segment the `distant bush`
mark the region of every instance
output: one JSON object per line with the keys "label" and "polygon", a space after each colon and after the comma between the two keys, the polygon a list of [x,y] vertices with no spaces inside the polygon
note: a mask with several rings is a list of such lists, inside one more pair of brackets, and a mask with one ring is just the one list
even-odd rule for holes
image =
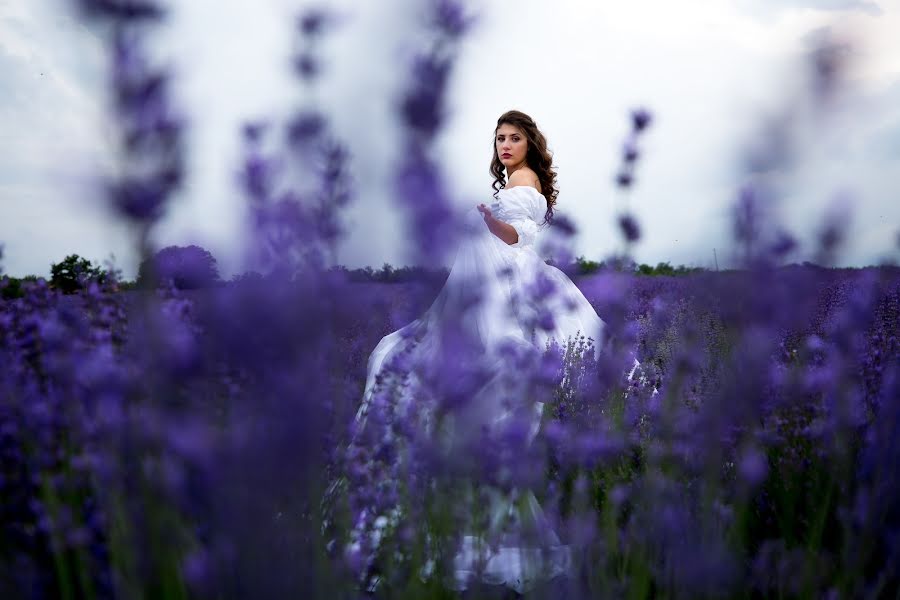
{"label": "distant bush", "polygon": [[407,283],[414,282],[432,282],[445,280],[450,272],[445,268],[429,268],[422,266],[407,266],[396,268],[385,262],[380,270],[375,270],[370,266],[350,270],[342,265],[332,267],[331,271],[342,273],[346,276],[347,280],[353,282]]}
{"label": "distant bush", "polygon": [[636,267],[636,274],[641,275],[659,276],[657,275],[670,276],[684,275],[705,270],[698,267],[688,267],[681,265],[674,267],[668,262],[660,262],[655,267],[645,264],[641,264]]}
{"label": "distant bush", "polygon": [[118,281],[117,287],[119,291],[130,291],[138,288],[136,279],[132,281]]}
{"label": "distant bush", "polygon": [[242,273],[236,274],[231,278],[230,283],[235,284],[246,284],[263,282],[265,278],[261,273],[254,271],[247,271]]}
{"label": "distant bush", "polygon": [[216,260],[209,251],[195,245],[185,247],[171,246],[161,249],[152,257],[143,261],[139,268],[136,284],[139,288],[154,288],[160,285],[170,283],[177,289],[196,289],[214,286],[220,282]]}
{"label": "distant bush", "polygon": [[34,275],[29,275],[19,278],[4,276],[0,277],[0,298],[7,299],[15,299],[24,297],[27,291],[28,287],[37,282],[40,279]]}
{"label": "distant bush", "polygon": [[654,266],[646,264],[624,264],[617,266],[608,264],[604,261],[598,262],[586,259],[582,255],[575,259],[574,267],[571,271],[578,275],[589,275],[614,267],[618,270],[627,272],[632,271],[638,275],[659,276],[657,275],[670,276],[683,275],[703,271],[701,267],[688,267],[683,265],[673,266],[668,262],[661,262]]}
{"label": "distant bush", "polygon": [[[332,266],[332,271],[344,273],[349,281],[360,282],[402,283],[418,281],[430,281],[446,279],[449,271],[445,268],[432,269],[421,266],[408,266],[397,268],[385,262],[380,270],[376,270],[369,266],[350,270],[342,265]],[[644,264],[624,263],[619,265],[609,264],[605,261],[596,262],[579,255],[568,268],[555,264],[552,259],[546,259],[547,263],[579,276],[589,275],[609,269],[634,273],[638,275],[659,276],[657,275],[672,276],[685,275],[705,270],[699,267],[673,266],[668,262],[661,262],[654,266]]]}
{"label": "distant bush", "polygon": [[604,262],[598,262],[585,259],[583,256],[578,256],[575,261],[575,273],[579,275],[587,275],[595,273],[601,270],[606,266]]}
{"label": "distant bush", "polygon": [[22,280],[14,277],[3,276],[0,280],[0,298],[7,299],[13,299],[23,297],[24,293],[22,289]]}

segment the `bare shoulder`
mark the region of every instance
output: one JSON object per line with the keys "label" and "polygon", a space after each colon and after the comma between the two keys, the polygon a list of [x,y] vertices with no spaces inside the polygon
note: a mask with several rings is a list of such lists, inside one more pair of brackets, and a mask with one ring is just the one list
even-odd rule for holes
{"label": "bare shoulder", "polygon": [[528,186],[537,189],[540,193],[540,183],[536,174],[530,169],[524,166],[523,168],[516,170],[510,177],[507,187]]}

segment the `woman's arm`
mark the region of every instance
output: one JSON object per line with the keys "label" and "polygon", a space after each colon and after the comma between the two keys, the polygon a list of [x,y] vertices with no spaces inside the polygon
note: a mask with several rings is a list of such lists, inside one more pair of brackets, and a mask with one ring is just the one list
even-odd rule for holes
{"label": "woman's arm", "polygon": [[477,209],[482,213],[485,222],[491,232],[507,244],[511,245],[518,242],[518,234],[516,230],[513,226],[508,224],[493,217],[490,208],[483,204],[480,204]]}

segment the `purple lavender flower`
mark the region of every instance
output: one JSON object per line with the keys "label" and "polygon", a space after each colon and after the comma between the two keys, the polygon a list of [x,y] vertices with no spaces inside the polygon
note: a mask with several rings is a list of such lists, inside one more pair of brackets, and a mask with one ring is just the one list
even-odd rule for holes
{"label": "purple lavender flower", "polygon": [[640,155],[639,150],[634,139],[630,139],[623,145],[622,152],[623,160],[627,163],[633,163],[637,161]]}
{"label": "purple lavender flower", "polygon": [[616,176],[616,184],[621,188],[625,189],[630,188],[633,182],[633,176],[630,172],[626,171],[620,171]]}
{"label": "purple lavender flower", "polygon": [[636,242],[640,237],[640,229],[638,223],[631,214],[624,214],[619,217],[619,226],[626,240],[630,243]]}
{"label": "purple lavender flower", "polygon": [[649,126],[652,121],[652,114],[647,109],[639,108],[632,111],[631,116],[633,129],[636,134],[644,131]]}
{"label": "purple lavender flower", "polygon": [[334,16],[328,11],[320,9],[309,9],[297,19],[297,26],[299,30],[304,36],[315,37],[323,34],[326,28],[330,23]]}
{"label": "purple lavender flower", "polygon": [[744,452],[740,459],[738,467],[738,472],[741,478],[750,486],[756,486],[763,482],[768,473],[768,467],[765,456],[758,451],[752,449]]}
{"label": "purple lavender flower", "polygon": [[450,39],[456,39],[462,37],[472,27],[476,20],[474,16],[466,14],[466,8],[463,3],[458,0],[431,0],[433,5],[431,16],[433,25],[435,29],[441,32]]}
{"label": "purple lavender flower", "polygon": [[551,227],[557,228],[565,237],[573,237],[577,232],[577,227],[571,220],[564,215],[556,215],[551,223]]}
{"label": "purple lavender flower", "polygon": [[262,140],[267,128],[267,123],[263,122],[249,122],[244,125],[242,130],[244,139],[247,142],[251,144],[257,144]]}
{"label": "purple lavender flower", "polygon": [[76,0],[77,4],[89,15],[93,17],[103,17],[126,22],[139,21],[150,21],[160,19],[165,13],[159,2],[152,0]]}
{"label": "purple lavender flower", "polygon": [[314,57],[307,53],[303,53],[294,58],[294,68],[301,77],[305,79],[312,79],[319,75],[321,70],[319,61]]}

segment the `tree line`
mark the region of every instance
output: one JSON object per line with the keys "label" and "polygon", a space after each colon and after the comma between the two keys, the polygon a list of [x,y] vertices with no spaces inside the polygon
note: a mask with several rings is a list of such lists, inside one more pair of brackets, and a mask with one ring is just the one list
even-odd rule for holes
{"label": "tree line", "polygon": [[[180,290],[208,288],[232,283],[237,284],[265,279],[261,273],[247,272],[234,275],[229,282],[220,278],[216,259],[209,251],[195,245],[165,247],[141,263],[135,281],[125,281],[116,277],[115,288],[119,290],[153,289],[161,285],[171,285]],[[418,266],[395,267],[386,262],[379,270],[370,266],[352,269],[339,265],[331,267],[331,271],[339,274],[354,282],[390,283],[433,282],[443,281],[449,273],[446,267],[433,268]],[[77,293],[94,283],[105,284],[112,274],[109,270],[76,254],[70,254],[60,261],[51,265],[51,275],[47,285],[68,294]],[[665,261],[654,265],[632,263],[624,266],[589,260],[580,255],[566,270],[577,276],[589,275],[609,270],[629,271],[641,276],[681,276],[704,270],[698,267],[674,266]],[[28,275],[20,278],[7,276],[0,277],[0,297],[8,299],[24,296],[26,287],[42,279],[37,276]]]}
{"label": "tree line", "polygon": [[[140,264],[136,279],[132,281],[121,280],[118,274],[76,254],[69,255],[59,262],[51,264],[51,275],[47,285],[66,294],[78,293],[94,284],[114,283],[114,288],[121,291],[135,289],[154,289],[161,285],[171,285],[178,289],[195,289],[211,287],[221,284],[216,260],[210,252],[196,245],[186,247],[170,246],[160,250]],[[19,278],[6,276],[0,277],[0,297],[7,299],[22,297],[27,286],[37,283],[43,279],[32,275]]]}

